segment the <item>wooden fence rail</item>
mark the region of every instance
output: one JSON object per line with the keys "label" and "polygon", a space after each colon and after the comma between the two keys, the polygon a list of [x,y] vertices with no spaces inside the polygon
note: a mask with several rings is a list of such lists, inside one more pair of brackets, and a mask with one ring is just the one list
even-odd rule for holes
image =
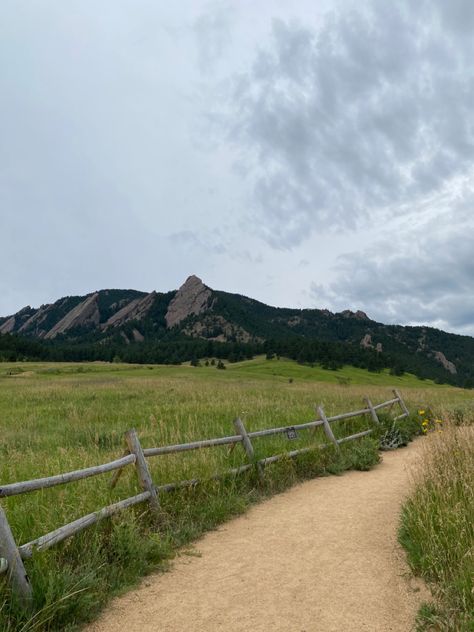
{"label": "wooden fence rail", "polygon": [[[248,432],[241,418],[234,419],[234,426],[237,434],[225,437],[207,439],[174,445],[146,448],[142,448],[137,432],[133,429],[124,434],[128,450],[123,456],[111,462],[61,474],[32,480],[0,485],[0,498],[17,495],[72,482],[115,471],[110,487],[115,486],[123,469],[130,465],[134,465],[142,492],[136,495],[114,503],[62,526],[23,545],[17,546],[4,510],[0,505],[0,574],[6,573],[15,597],[26,610],[32,606],[32,588],[23,561],[32,557],[34,552],[46,550],[94,524],[136,504],[148,501],[152,512],[159,516],[159,494],[195,486],[202,482],[198,478],[155,486],[147,463],[147,458],[193,450],[242,443],[248,463],[211,476],[210,480],[218,480],[254,469],[261,483],[264,479],[265,467],[282,459],[291,458],[333,445],[338,451],[341,444],[371,434],[379,423],[377,411],[398,404],[402,412],[397,416],[393,417],[394,421],[408,416],[409,412],[399,391],[393,390],[394,398],[373,406],[370,398],[365,398],[367,408],[327,417],[322,406],[316,408],[319,418],[308,422],[294,425]],[[322,427],[329,442],[270,456],[256,460],[252,439],[285,433],[290,438],[295,438],[300,430],[314,430],[318,427]],[[373,424],[371,428],[337,440],[331,427],[334,422],[368,414]]]}

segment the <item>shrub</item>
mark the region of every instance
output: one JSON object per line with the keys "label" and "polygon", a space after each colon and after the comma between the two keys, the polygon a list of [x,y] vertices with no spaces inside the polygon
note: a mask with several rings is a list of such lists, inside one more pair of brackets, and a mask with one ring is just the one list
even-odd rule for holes
{"label": "shrub", "polygon": [[380,449],[385,450],[395,449],[399,447],[406,446],[416,436],[422,434],[422,427],[418,414],[409,416],[396,421],[387,414],[382,414],[378,416],[380,421],[379,438]]}
{"label": "shrub", "polygon": [[354,442],[350,448],[349,455],[348,464],[351,469],[366,471],[371,469],[375,465],[380,462],[380,457],[379,448],[377,440],[370,437],[365,437]]}

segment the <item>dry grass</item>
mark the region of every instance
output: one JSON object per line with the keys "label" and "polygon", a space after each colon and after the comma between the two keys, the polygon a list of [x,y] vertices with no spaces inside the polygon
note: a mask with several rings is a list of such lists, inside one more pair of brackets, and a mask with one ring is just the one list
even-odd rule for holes
{"label": "dry grass", "polygon": [[425,605],[420,614],[420,626],[424,629],[465,632],[472,631],[474,624],[474,426],[455,425],[461,418],[465,423],[474,420],[458,410],[450,414],[451,421],[442,431],[431,433],[426,444],[423,458],[416,471],[414,491],[403,509],[400,537],[402,544],[406,547],[412,568],[431,583],[437,600],[435,604]]}

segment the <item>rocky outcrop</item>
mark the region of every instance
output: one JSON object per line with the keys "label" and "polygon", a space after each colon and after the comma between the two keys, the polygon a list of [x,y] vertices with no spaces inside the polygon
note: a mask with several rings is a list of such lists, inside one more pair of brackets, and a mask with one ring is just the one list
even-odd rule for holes
{"label": "rocky outcrop", "polygon": [[148,313],[156,297],[156,292],[154,291],[143,297],[135,299],[123,307],[108,319],[102,326],[105,329],[122,325],[128,321],[144,319]]}
{"label": "rocky outcrop", "polygon": [[49,313],[49,311],[52,306],[51,304],[45,304],[38,308],[29,318],[28,317],[18,329],[18,333],[32,334],[41,338],[45,337],[48,330],[47,326],[43,325],[47,318]]}
{"label": "rocky outcrop", "polygon": [[6,334],[7,333],[12,333],[19,330],[26,321],[39,310],[34,309],[29,306],[26,306],[16,313],[16,314],[0,319],[0,333]]}
{"label": "rocky outcrop", "polygon": [[12,316],[6,320],[0,327],[0,332],[1,334],[5,334],[13,332],[15,328],[16,324],[15,316]]}
{"label": "rocky outcrop", "polygon": [[447,359],[443,352],[439,351],[435,351],[434,354],[435,359],[448,371],[452,374],[457,374],[457,370],[455,364]]}
{"label": "rocky outcrop", "polygon": [[302,323],[303,322],[301,317],[297,316],[292,316],[287,322],[288,326],[293,327],[294,327]]}
{"label": "rocky outcrop", "polygon": [[135,328],[134,328],[132,332],[132,335],[135,342],[143,342],[145,338],[144,338],[143,334]]}
{"label": "rocky outcrop", "polygon": [[356,318],[359,320],[370,320],[366,313],[360,310],[358,310],[354,312],[350,310],[345,310],[339,313],[341,315],[346,318]]}
{"label": "rocky outcrop", "polygon": [[238,325],[231,323],[221,316],[217,315],[206,315],[184,328],[183,333],[190,336],[203,338],[218,342],[225,342],[229,340],[234,340],[237,342],[247,343],[253,341],[261,341],[261,339],[250,335],[247,331]]}
{"label": "rocky outcrop", "polygon": [[96,292],[88,297],[71,310],[48,331],[44,337],[46,339],[53,339],[58,335],[76,327],[93,325],[98,326],[100,319],[100,314],[97,300],[100,293]]}
{"label": "rocky outcrop", "polygon": [[417,352],[419,352],[423,351],[426,347],[426,331],[423,327],[422,332],[418,340],[418,343]]}
{"label": "rocky outcrop", "polygon": [[210,308],[211,290],[196,276],[192,274],[179,289],[169,305],[165,318],[168,329],[173,327],[191,315],[199,315],[206,311]]}
{"label": "rocky outcrop", "polygon": [[374,346],[371,335],[369,334],[365,334],[365,335],[360,342],[361,347],[374,349],[378,352],[380,353],[384,350],[383,349],[382,343],[378,343]]}

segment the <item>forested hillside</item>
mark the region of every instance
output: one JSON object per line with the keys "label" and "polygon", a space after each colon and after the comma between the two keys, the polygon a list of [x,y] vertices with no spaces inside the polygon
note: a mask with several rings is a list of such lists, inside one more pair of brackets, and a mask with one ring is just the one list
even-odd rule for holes
{"label": "forested hillside", "polygon": [[101,290],[85,296],[65,297],[52,304],[36,308],[26,307],[16,314],[0,319],[0,360],[37,359],[57,361],[114,360],[142,363],[175,363],[212,357],[237,361],[261,353],[290,357],[302,363],[317,363],[334,370],[346,364],[377,371],[387,367],[397,376],[406,371],[422,377],[466,387],[474,386],[474,339],[426,327],[407,327],[374,322],[362,311],[333,313],[327,310],[276,308],[247,297],[210,289],[193,275],[177,291],[148,293],[131,290]]}

